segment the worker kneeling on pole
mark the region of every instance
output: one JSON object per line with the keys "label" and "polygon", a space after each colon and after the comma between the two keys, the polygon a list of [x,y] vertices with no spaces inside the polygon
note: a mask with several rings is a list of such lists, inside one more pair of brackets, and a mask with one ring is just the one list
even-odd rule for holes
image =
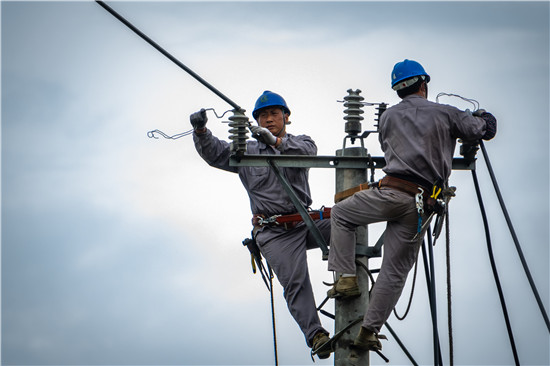
{"label": "worker kneeling on pole", "polygon": [[355,228],[377,222],[387,222],[384,238],[384,249],[382,265],[358,334],[354,342],[355,347],[365,350],[380,350],[379,332],[401,295],[408,273],[416,261],[423,234],[419,232],[429,213],[422,205],[430,196],[435,182],[447,182],[451,173],[453,156],[457,138],[467,141],[489,140],[496,135],[496,118],[482,109],[473,112],[462,111],[452,106],[439,104],[427,100],[430,77],[418,62],[406,59],[395,64],[391,76],[391,86],[403,101],[387,109],[381,116],[379,126],[379,140],[387,164],[383,169],[386,175],[377,185],[367,190],[360,191],[331,207],[331,235],[328,270],[342,274],[328,293],[329,297],[344,298],[357,295],[360,290],[357,285],[355,258]]}

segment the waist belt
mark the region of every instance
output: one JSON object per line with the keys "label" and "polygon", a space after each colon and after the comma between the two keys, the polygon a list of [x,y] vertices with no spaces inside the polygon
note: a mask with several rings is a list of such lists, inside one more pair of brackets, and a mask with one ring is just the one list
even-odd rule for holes
{"label": "waist belt", "polygon": [[364,183],[355,187],[347,189],[343,191],[336,193],[334,199],[335,203],[336,203],[362,190],[368,189],[372,186],[377,186],[377,183]]}
{"label": "waist belt", "polygon": [[414,196],[420,192],[419,188],[422,188],[423,194],[424,199],[428,199],[430,197],[430,193],[429,188],[424,187],[416,183],[412,182],[402,179],[390,176],[386,176],[378,182],[378,187],[388,187],[396,189],[406,193],[408,193]]}
{"label": "waist belt", "polygon": [[418,184],[410,181],[390,176],[386,176],[378,182],[370,183],[364,183],[357,186],[340,192],[336,194],[334,200],[338,202],[360,191],[374,187],[388,187],[396,189],[410,194],[414,196],[420,192],[418,188],[422,188],[424,191],[423,195],[425,199],[429,199],[430,195],[429,189]]}
{"label": "waist belt", "polygon": [[[287,229],[291,229],[295,227],[299,223],[304,221],[302,217],[298,212],[293,214],[281,215],[274,215],[267,217],[262,214],[254,214],[252,219],[252,223],[254,227],[261,226],[281,226]],[[330,214],[331,208],[323,208],[319,210],[308,211],[309,216],[314,220],[319,220],[326,219],[330,218]]]}

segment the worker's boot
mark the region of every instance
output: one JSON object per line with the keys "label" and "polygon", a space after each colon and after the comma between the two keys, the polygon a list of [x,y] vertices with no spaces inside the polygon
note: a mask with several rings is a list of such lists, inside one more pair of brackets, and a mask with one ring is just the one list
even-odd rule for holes
{"label": "worker's boot", "polygon": [[379,351],[383,348],[379,339],[388,339],[383,335],[379,335],[374,332],[367,329],[361,326],[359,333],[355,339],[353,345],[356,347],[366,351]]}
{"label": "worker's boot", "polygon": [[341,298],[339,299],[354,297],[360,295],[360,290],[357,283],[357,277],[356,276],[352,277],[341,277],[334,283],[332,288],[326,292],[329,298]]}
{"label": "worker's boot", "polygon": [[[312,343],[312,352],[316,352],[318,348],[319,348],[329,341],[330,341],[330,339],[328,335],[321,331],[319,331],[314,337]],[[322,350],[322,351],[316,353],[319,358],[321,359],[325,359],[329,357],[332,350],[330,347],[326,347],[328,348]]]}

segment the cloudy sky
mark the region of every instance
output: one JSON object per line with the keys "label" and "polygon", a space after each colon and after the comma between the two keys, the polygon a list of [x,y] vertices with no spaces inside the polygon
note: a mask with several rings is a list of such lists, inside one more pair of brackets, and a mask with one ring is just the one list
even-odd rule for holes
{"label": "cloudy sky", "polygon": [[[248,198],[236,175],[211,168],[197,156],[190,136],[178,140],[148,139],[147,132],[157,128],[171,135],[189,130],[188,115],[201,108],[215,108],[219,115],[231,107],[151,47],[93,1],[65,2],[1,2],[2,199],[2,363],[17,365],[161,365],[268,365],[274,362],[269,295],[259,275],[252,274],[248,252],[240,243],[251,233]],[[407,57],[421,62],[432,77],[429,100],[442,91],[474,99],[499,119],[498,136],[485,144],[526,259],[545,306],[549,310],[549,2],[541,2],[169,2],[110,2],[111,6],[175,56],[250,113],[257,97],[266,89],[283,94],[292,111],[290,133],[305,133],[315,138],[321,155],[332,155],[343,146],[344,127],[342,99],[348,89],[360,89],[366,101],[394,104],[400,102],[389,86],[392,66]],[[513,359],[489,263],[484,232],[470,172],[455,171],[450,182],[459,189],[451,204],[451,255],[455,365],[510,365]],[[476,167],[490,223],[494,251],[522,365],[549,364],[549,335],[519,260],[489,178],[481,153]],[[411,312],[403,323],[392,317],[388,320],[419,364],[432,364],[431,329],[424,273],[420,269]],[[276,286],[275,300],[280,365],[312,365],[309,351],[282,298],[281,288]],[[448,363],[448,331],[446,325],[445,246],[442,238],[435,250],[439,322],[444,363]],[[314,169],[309,173],[315,208],[333,205],[334,170]],[[317,301],[322,301],[327,288],[321,283],[332,279],[318,251],[310,251],[309,263]],[[391,336],[383,350],[393,366],[409,363]],[[228,136],[228,125],[210,113],[208,126],[222,139]],[[473,107],[457,98],[443,97],[439,101],[464,109]],[[363,129],[373,129],[373,108],[365,108]],[[380,155],[376,136],[364,141],[371,154]],[[410,290],[411,276],[397,309],[403,313]],[[384,227],[374,225],[369,232],[374,243]],[[322,316],[323,325],[333,332],[333,321]],[[371,355],[372,364],[384,364],[378,356]],[[332,365],[333,357],[315,364]]]}

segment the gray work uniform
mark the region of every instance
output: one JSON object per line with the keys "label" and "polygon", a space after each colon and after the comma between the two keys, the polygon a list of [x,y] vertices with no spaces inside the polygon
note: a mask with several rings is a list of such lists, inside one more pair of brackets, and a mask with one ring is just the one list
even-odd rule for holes
{"label": "gray work uniform", "polygon": [[[273,269],[284,290],[284,295],[290,312],[304,334],[307,343],[311,348],[313,336],[320,331],[329,334],[322,327],[317,311],[308,270],[306,250],[318,247],[306,226],[303,222],[291,229],[274,226],[263,226],[256,231],[255,237],[262,254]],[[253,214],[262,214],[269,217],[274,215],[296,213],[297,210],[275,174],[270,167],[237,167],[229,166],[230,146],[228,142],[217,139],[208,129],[204,134],[194,134],[195,147],[200,155],[209,165],[238,174],[249,196],[251,210]],[[254,140],[247,141],[247,153],[274,155],[282,154],[295,155],[316,155],[318,149],[310,136],[286,134],[282,139],[282,143],[276,148]],[[305,168],[279,168],[286,178],[304,207],[309,207],[312,202],[308,180],[309,169]],[[316,220],[316,224],[327,243],[330,239],[330,220]]]}
{"label": "gray work uniform", "polygon": [[[384,251],[381,268],[369,302],[369,306],[363,320],[363,327],[378,333],[399,299],[409,272],[416,260],[421,240],[412,241],[418,229],[418,216],[414,196],[393,188],[381,187],[361,191],[335,205],[331,211],[331,243],[327,269],[343,273],[356,274],[355,257],[355,227],[385,221],[387,225],[384,237]],[[429,190],[436,179],[447,180],[451,173],[453,157],[457,138],[461,138],[467,141],[480,139],[485,136],[486,122],[482,119],[451,106],[433,103],[418,95],[411,95],[406,97],[398,104],[387,109],[380,118],[379,139],[387,163],[383,170],[389,176],[412,177],[414,182],[422,182]]]}

